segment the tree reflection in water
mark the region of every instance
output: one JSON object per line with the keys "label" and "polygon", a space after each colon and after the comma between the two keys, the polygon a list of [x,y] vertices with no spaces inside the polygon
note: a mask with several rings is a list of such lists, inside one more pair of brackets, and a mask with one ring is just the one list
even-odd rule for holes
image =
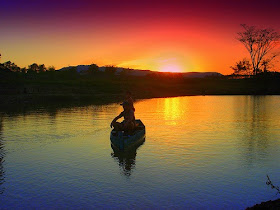
{"label": "tree reflection in water", "polygon": [[121,170],[122,174],[128,177],[131,175],[136,163],[135,159],[136,159],[137,150],[140,146],[144,144],[145,140],[145,138],[142,142],[137,145],[134,146],[127,151],[121,151],[116,148],[111,144],[113,151],[111,154],[111,157],[114,158],[115,161],[117,161]]}
{"label": "tree reflection in water", "polygon": [[236,129],[242,133],[242,138],[240,143],[241,149],[245,158],[246,164],[251,165],[265,159],[272,151],[273,147],[271,146],[273,142],[273,136],[271,136],[273,125],[270,124],[271,114],[271,110],[275,109],[273,106],[273,98],[264,96],[246,96],[241,99],[236,97],[236,119]]}
{"label": "tree reflection in water", "polygon": [[3,194],[4,192],[3,183],[4,185],[4,170],[3,166],[4,160],[4,145],[2,137],[3,122],[2,115],[0,112],[0,194]]}

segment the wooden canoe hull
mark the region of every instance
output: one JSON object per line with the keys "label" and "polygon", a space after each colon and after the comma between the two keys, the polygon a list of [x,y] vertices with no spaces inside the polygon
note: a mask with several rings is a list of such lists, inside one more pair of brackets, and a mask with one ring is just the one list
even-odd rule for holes
{"label": "wooden canoe hull", "polygon": [[136,120],[137,125],[138,123],[137,129],[134,133],[133,135],[124,135],[122,131],[117,132],[113,130],[111,131],[110,138],[112,146],[122,151],[125,151],[138,145],[139,143],[139,145],[145,141],[145,127],[141,120]]}

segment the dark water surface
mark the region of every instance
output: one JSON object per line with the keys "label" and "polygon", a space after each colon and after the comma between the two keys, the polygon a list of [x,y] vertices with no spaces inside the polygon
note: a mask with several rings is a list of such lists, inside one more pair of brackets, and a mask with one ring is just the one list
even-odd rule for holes
{"label": "dark water surface", "polygon": [[146,142],[135,151],[128,154],[115,154],[110,145],[110,121],[122,110],[118,104],[54,109],[43,108],[27,112],[11,113],[2,112],[0,120],[0,208],[127,208],[211,208],[228,208],[241,209],[259,202],[278,198],[273,190],[265,185],[267,173],[275,184],[280,186],[280,96],[195,96],[188,97],[165,98],[144,100],[135,103],[136,117],[141,119],[146,126]]}

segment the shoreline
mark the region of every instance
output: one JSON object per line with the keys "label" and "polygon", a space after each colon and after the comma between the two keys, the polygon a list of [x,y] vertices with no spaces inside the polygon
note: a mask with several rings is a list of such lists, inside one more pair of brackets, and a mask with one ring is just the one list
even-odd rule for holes
{"label": "shoreline", "polygon": [[259,204],[257,204],[251,207],[246,208],[246,210],[253,210],[268,209],[280,209],[280,199],[275,199],[277,200],[271,200],[263,202],[262,202]]}
{"label": "shoreline", "polygon": [[[46,104],[44,105],[53,104],[61,104],[65,103],[69,104],[69,103],[74,105],[77,104],[95,104],[97,105],[122,102],[123,94],[107,94],[102,93],[93,95],[89,94],[21,94],[13,95],[15,94],[0,95],[0,99],[2,102],[0,106],[10,105],[15,104],[19,105],[22,104],[28,105],[33,104]],[[192,93],[194,94],[173,94],[147,95],[133,96],[134,100],[138,101],[139,100],[158,98],[170,98],[174,97],[195,96],[252,96],[261,96],[280,95],[280,94],[240,94],[242,93],[234,94],[226,94],[222,93],[212,94],[198,94]]]}
{"label": "shoreline", "polygon": [[[89,94],[12,94],[0,95],[0,99],[2,103],[0,105],[0,113],[24,113],[37,110],[37,109],[44,108],[53,110],[57,109],[73,107],[80,107],[92,105],[105,105],[115,103],[119,103],[123,101],[123,93],[117,94],[100,93],[95,95]],[[276,95],[280,95],[280,94],[203,94],[161,94],[159,95],[155,94],[153,95],[138,95],[133,97],[135,101],[157,98],[168,98],[179,97],[202,96],[261,96]]]}
{"label": "shoreline", "polygon": [[280,78],[276,79],[264,78],[260,79],[256,78],[248,79],[228,79],[223,77],[209,78],[199,78],[187,79],[172,77],[110,77],[105,75],[85,76],[80,76],[76,78],[59,78],[58,75],[52,79],[38,74],[32,78],[4,78],[0,83],[0,98],[1,102],[0,107],[6,106],[10,106],[14,104],[26,106],[33,105],[49,105],[70,104],[74,105],[93,104],[105,104],[119,102],[123,101],[124,93],[128,90],[132,92],[132,96],[135,100],[144,99],[173,97],[186,96],[192,96],[239,95],[280,95]]}

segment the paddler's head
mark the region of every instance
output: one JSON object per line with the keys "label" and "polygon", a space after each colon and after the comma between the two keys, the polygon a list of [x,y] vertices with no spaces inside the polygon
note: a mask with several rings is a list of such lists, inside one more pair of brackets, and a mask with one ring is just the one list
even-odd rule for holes
{"label": "paddler's head", "polygon": [[125,96],[126,98],[130,98],[132,95],[133,94],[129,91],[126,91]]}
{"label": "paddler's head", "polygon": [[126,101],[125,101],[121,104],[119,105],[122,105],[124,110],[128,110],[130,107],[128,102]]}

